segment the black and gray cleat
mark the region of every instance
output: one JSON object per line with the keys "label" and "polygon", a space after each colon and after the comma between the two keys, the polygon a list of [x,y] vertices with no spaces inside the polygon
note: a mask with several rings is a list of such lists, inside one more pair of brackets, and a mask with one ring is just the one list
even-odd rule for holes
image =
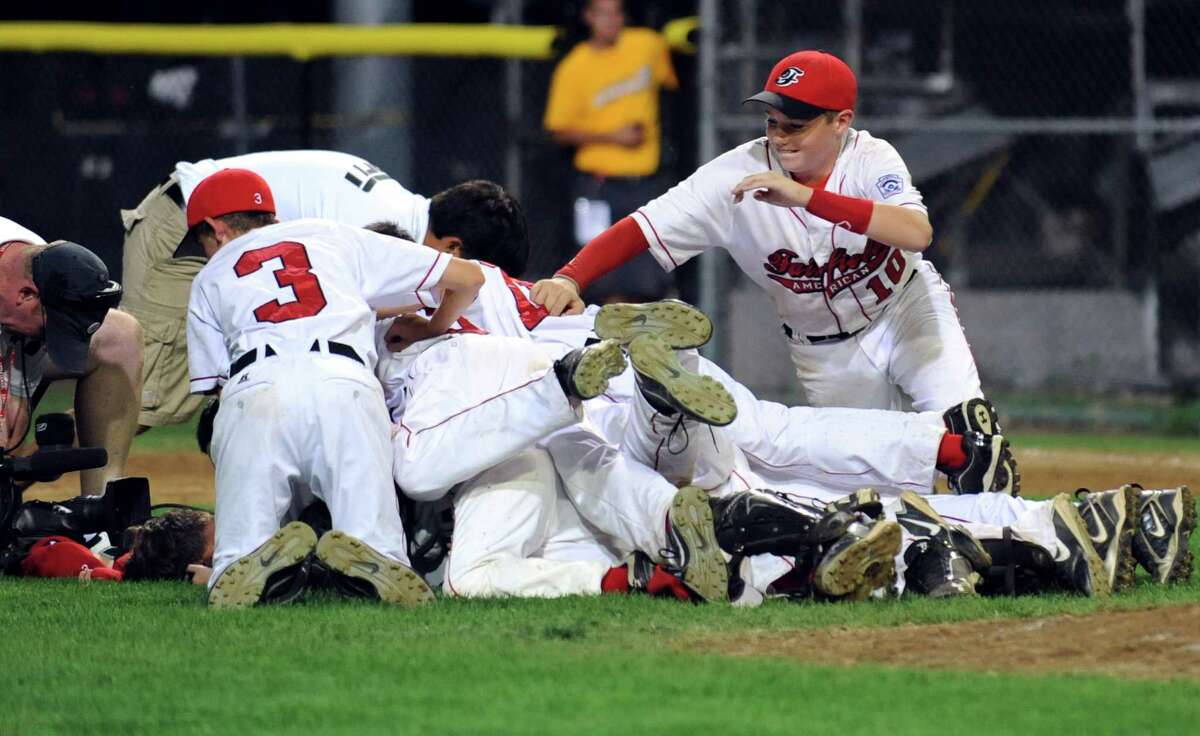
{"label": "black and gray cleat", "polygon": [[716,537],[713,512],[706,492],[694,486],[684,486],[677,491],[671,505],[666,523],[668,546],[659,552],[664,560],[662,568],[680,579],[689,590],[706,602],[728,601],[728,573],[727,562]]}
{"label": "black and gray cleat", "polygon": [[1002,435],[987,436],[975,431],[968,431],[962,435],[962,448],[968,460],[959,469],[938,468],[947,474],[949,488],[956,494],[988,492],[1008,493],[1016,497],[1020,491],[1020,476],[1008,442]]}
{"label": "black and gray cleat", "polygon": [[1052,518],[1056,539],[1053,557],[1056,575],[1060,583],[1070,589],[1091,597],[1107,597],[1111,592],[1108,573],[1091,540],[1086,524],[1068,495],[1062,492],[1052,500]]}
{"label": "black and gray cleat", "polygon": [[910,491],[905,491],[899,497],[896,512],[896,521],[914,538],[929,538],[954,551],[968,562],[972,569],[981,574],[986,572],[993,563],[991,557],[980,541],[964,527],[948,522],[936,512],[922,496]]}
{"label": "black and gray cleat", "polygon": [[827,549],[814,569],[814,587],[821,593],[828,596],[853,600],[865,600],[873,591],[891,586],[895,573],[895,557],[899,552],[902,534],[899,524],[893,521],[877,520],[851,524],[844,535]]}
{"label": "black and gray cleat", "polygon": [[625,356],[619,344],[612,340],[604,340],[597,343],[573,350],[555,362],[554,367],[555,373],[564,392],[568,397],[578,400],[586,400],[597,397],[607,389],[609,379],[622,373],[626,367]]}
{"label": "black and gray cleat", "polygon": [[1083,519],[1092,542],[1107,571],[1110,588],[1115,592],[1133,586],[1136,563],[1133,553],[1133,540],[1137,515],[1137,488],[1127,485],[1118,489],[1100,492],[1092,492],[1082,488],[1076,491],[1076,498],[1083,496],[1078,505],[1080,515]]}
{"label": "black and gray cleat", "polygon": [[1137,525],[1133,541],[1133,551],[1137,560],[1150,574],[1155,581],[1162,584],[1186,581],[1190,578],[1193,570],[1194,558],[1189,546],[1190,537],[1197,525],[1197,515],[1194,496],[1186,485],[1175,489],[1141,490],[1138,494]]}
{"label": "black and gray cleat", "polygon": [[999,423],[997,413],[990,401],[982,398],[974,398],[963,402],[947,410],[943,415],[943,420],[949,432],[955,434],[964,434],[970,430],[988,436],[1002,433]]}
{"label": "black and gray cleat", "polygon": [[233,562],[222,572],[209,592],[208,605],[215,609],[248,607],[261,603],[286,603],[297,599],[303,592],[307,575],[306,563],[317,544],[316,535],[310,527],[300,522],[291,522],[279,530],[255,550]]}
{"label": "black and gray cleat", "polygon": [[435,598],[433,592],[423,578],[408,566],[384,555],[356,537],[339,530],[333,530],[323,535],[317,545],[316,552],[317,558],[335,574],[335,585],[341,593],[350,597],[363,597],[376,598],[387,603],[411,606],[433,602]]}
{"label": "black and gray cleat", "polygon": [[676,300],[664,300],[643,304],[616,303],[602,306],[595,318],[594,331],[601,339],[613,339],[623,344],[627,344],[640,335],[647,334],[658,336],[671,349],[687,349],[699,347],[707,343],[711,337],[713,330],[712,322],[706,314],[692,305]]}
{"label": "black and gray cleat", "polygon": [[981,574],[975,570],[967,559],[953,548],[931,538],[915,540],[905,551],[904,555],[906,564],[905,579],[908,590],[933,598],[973,596],[978,594],[976,589],[982,579]]}
{"label": "black and gray cleat", "polygon": [[674,351],[661,339],[653,335],[644,334],[635,338],[628,347],[630,360],[636,373],[637,385],[642,394],[654,409],[668,415],[679,413],[706,424],[720,426],[730,424],[737,417],[737,405],[727,390],[713,378],[696,374],[683,368]]}
{"label": "black and gray cleat", "polygon": [[799,556],[813,547],[834,541],[842,535],[855,516],[849,513],[840,513],[831,507],[804,504],[793,501],[787,495],[768,490],[746,490],[711,500],[717,538],[723,551],[733,556],[751,556],[765,554],[784,556]]}

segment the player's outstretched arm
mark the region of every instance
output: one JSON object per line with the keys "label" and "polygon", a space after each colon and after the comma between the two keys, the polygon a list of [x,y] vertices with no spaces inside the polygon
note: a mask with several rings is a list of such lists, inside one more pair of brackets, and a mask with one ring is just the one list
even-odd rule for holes
{"label": "player's outstretched arm", "polygon": [[454,324],[468,307],[474,302],[484,282],[484,275],[480,266],[476,263],[458,258],[452,258],[437,284],[443,295],[437,309],[431,317],[428,324],[430,332],[429,337],[442,334]]}
{"label": "player's outstretched arm", "polygon": [[585,305],[581,298],[581,291],[596,279],[630,261],[648,249],[649,245],[639,226],[632,218],[626,216],[592,240],[567,264],[550,279],[544,279],[535,283],[530,293],[534,301],[542,305],[553,316],[582,313]]}
{"label": "player's outstretched arm", "polygon": [[812,214],[832,222],[845,222],[850,230],[887,245],[911,252],[923,252],[932,241],[932,227],[925,212],[916,209],[884,204],[866,199],[845,196],[822,190],[816,190],[775,172],[765,172],[745,177],[735,186],[732,193],[735,203],[740,203],[748,192],[756,200],[783,207],[802,207]]}

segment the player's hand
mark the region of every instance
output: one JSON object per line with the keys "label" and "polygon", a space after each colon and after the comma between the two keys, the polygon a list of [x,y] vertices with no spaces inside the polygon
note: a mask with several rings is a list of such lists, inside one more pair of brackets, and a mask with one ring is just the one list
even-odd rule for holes
{"label": "player's hand", "polygon": [[395,352],[399,352],[416,342],[438,336],[440,333],[433,329],[431,321],[417,314],[407,314],[396,317],[386,335],[386,343],[389,349]]}
{"label": "player's hand", "polygon": [[641,146],[645,139],[643,127],[640,123],[627,125],[614,131],[610,136],[611,143],[625,147],[633,148]]}
{"label": "player's hand", "polygon": [[582,314],[585,305],[574,282],[562,277],[554,277],[549,279],[543,279],[535,283],[530,292],[533,301],[543,306],[551,316],[556,316],[567,314]]}
{"label": "player's hand", "polygon": [[212,568],[199,564],[189,564],[186,569],[190,577],[192,583],[200,585],[207,585],[211,577],[212,572]]}
{"label": "player's hand", "polygon": [[772,172],[765,172],[745,177],[733,189],[734,202],[739,204],[748,191],[757,200],[784,207],[806,207],[812,194],[813,189],[778,173]]}

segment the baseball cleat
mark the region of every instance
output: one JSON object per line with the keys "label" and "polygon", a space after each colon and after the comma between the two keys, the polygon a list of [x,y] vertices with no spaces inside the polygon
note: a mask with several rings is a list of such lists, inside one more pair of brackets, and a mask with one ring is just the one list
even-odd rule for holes
{"label": "baseball cleat", "polygon": [[867,525],[862,523],[852,524],[845,534],[824,553],[814,572],[814,584],[817,590],[828,596],[864,601],[874,590],[890,586],[895,574],[895,557],[899,552],[901,541],[901,528],[897,522],[880,520]]}
{"label": "baseball cleat", "polygon": [[656,335],[671,349],[686,349],[699,347],[707,343],[712,336],[713,326],[708,316],[694,306],[678,300],[664,300],[645,304],[611,304],[601,307],[595,318],[594,330],[599,338],[616,340],[626,345],[642,334]]}
{"label": "baseball cleat", "polygon": [[1115,592],[1133,586],[1136,563],[1133,553],[1133,543],[1138,495],[1134,487],[1126,485],[1119,489],[1100,492],[1091,492],[1086,489],[1076,490],[1076,497],[1086,494],[1078,504],[1079,512],[1084,521],[1091,540],[1106,569],[1111,590]]}
{"label": "baseball cleat", "polygon": [[905,579],[908,590],[932,598],[941,598],[977,595],[977,587],[982,578],[967,559],[953,548],[927,538],[914,541],[905,551],[904,555],[906,564]]}
{"label": "baseball cleat", "polygon": [[811,506],[790,500],[787,495],[768,490],[748,490],[709,500],[713,510],[716,536],[722,550],[732,556],[749,556],[768,554],[784,556],[797,556],[812,547],[840,538],[855,517],[848,513],[839,513],[830,507]]}
{"label": "baseball cleat", "polygon": [[554,369],[563,391],[568,397],[580,400],[587,400],[598,396],[607,388],[609,379],[622,373],[626,367],[625,356],[619,344],[613,340],[604,340],[598,343],[574,350],[555,362]]}
{"label": "baseball cleat", "polygon": [[300,522],[291,522],[279,530],[252,552],[228,565],[209,592],[208,603],[211,608],[244,608],[260,603],[284,603],[293,601],[302,594],[307,576],[304,564],[318,543],[315,532],[307,525]]}
{"label": "baseball cleat", "polygon": [[943,420],[948,431],[953,434],[964,434],[970,430],[987,436],[1002,434],[996,410],[989,400],[981,398],[974,398],[963,402],[947,410],[943,415]]}
{"label": "baseball cleat", "polygon": [[1105,597],[1110,594],[1109,575],[1088,533],[1087,526],[1067,494],[1061,493],[1052,500],[1052,522],[1056,537],[1053,558],[1056,574],[1060,582],[1071,589],[1091,597]]}
{"label": "baseball cleat", "polygon": [[334,572],[351,579],[345,583],[336,585],[342,593],[356,597],[366,594],[387,603],[411,606],[433,602],[435,598],[433,592],[423,578],[406,565],[382,554],[357,538],[342,531],[334,530],[323,535],[317,545],[316,552],[318,559]]}
{"label": "baseball cleat", "polygon": [[974,535],[962,526],[948,522],[936,512],[922,496],[911,491],[905,491],[899,496],[895,514],[897,522],[914,538],[931,538],[965,558],[973,569],[979,572],[985,572],[992,564],[991,557],[982,544]]}
{"label": "baseball cleat", "polygon": [[674,351],[657,336],[645,334],[635,338],[628,347],[630,360],[634,368],[639,389],[650,405],[658,411],[669,415],[677,413],[709,425],[722,426],[730,424],[737,417],[737,406],[729,392],[715,379],[690,372],[682,367]]}
{"label": "baseball cleat", "polygon": [[1136,559],[1151,575],[1154,581],[1162,584],[1186,581],[1190,578],[1193,568],[1193,554],[1189,547],[1190,537],[1197,525],[1197,515],[1194,496],[1186,485],[1175,489],[1141,490],[1138,494],[1138,507],[1136,527],[1133,542],[1133,552]]}
{"label": "baseball cleat", "polygon": [[694,486],[684,486],[677,491],[668,510],[667,530],[668,547],[660,552],[664,559],[663,569],[675,575],[700,599],[710,602],[726,601],[728,597],[728,571],[725,557],[718,543],[713,522],[713,511],[706,492]]}
{"label": "baseball cleat", "polygon": [[962,467],[946,471],[950,489],[957,494],[988,492],[1008,493],[1018,497],[1020,490],[1020,476],[1008,442],[1002,435],[988,436],[974,430],[963,433],[962,448],[968,459]]}
{"label": "baseball cleat", "polygon": [[976,595],[976,588],[982,579],[981,574],[987,571],[992,563],[991,557],[976,538],[963,528],[947,523],[920,495],[906,490],[900,495],[895,513],[897,523],[914,538],[904,554],[906,563],[905,580],[909,590],[934,598]]}

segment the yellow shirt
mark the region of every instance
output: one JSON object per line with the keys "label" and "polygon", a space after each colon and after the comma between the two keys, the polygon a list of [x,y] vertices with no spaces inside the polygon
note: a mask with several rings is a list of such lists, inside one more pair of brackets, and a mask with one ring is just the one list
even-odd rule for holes
{"label": "yellow shirt", "polygon": [[556,68],[552,79],[544,122],[545,128],[550,131],[569,130],[597,133],[610,132],[631,124],[642,124],[644,143],[634,148],[604,143],[581,145],[576,152],[574,164],[580,171],[608,176],[642,176],[654,173],[659,166],[660,150],[659,87],[674,89],[679,86],[670,60],[668,44],[656,31],[642,28],[623,29],[613,47],[599,49],[587,42],[580,43],[568,53]]}

